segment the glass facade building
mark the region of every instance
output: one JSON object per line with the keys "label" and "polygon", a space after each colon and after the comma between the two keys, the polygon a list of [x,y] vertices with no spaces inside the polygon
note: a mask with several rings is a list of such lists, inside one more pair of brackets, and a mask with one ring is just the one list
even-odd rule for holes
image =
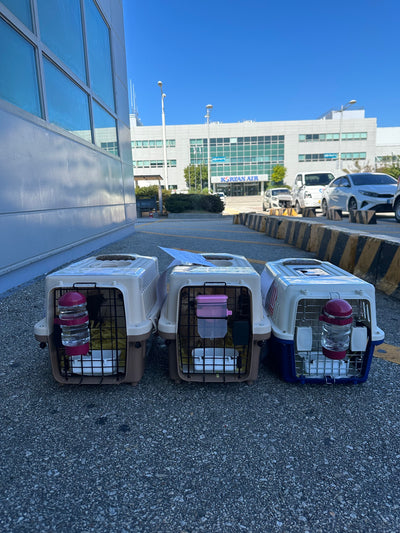
{"label": "glass facade building", "polygon": [[[356,163],[374,165],[377,149],[376,141],[377,127],[375,118],[365,118],[363,109],[345,111],[342,122],[339,116],[334,115],[330,118],[303,121],[261,122],[248,121],[228,124],[211,122],[208,131],[207,124],[189,125],[166,125],[168,172],[168,187],[184,191],[187,187],[184,177],[184,172],[187,167],[207,167],[210,161],[211,181],[213,190],[224,192],[229,195],[251,195],[263,193],[277,164],[286,167],[286,184],[293,185],[296,174],[301,171],[327,171],[336,175],[339,167],[339,156],[342,161],[342,168]],[[154,174],[162,174],[163,158],[161,126],[141,126],[131,119],[132,151],[135,176],[144,173],[148,176]]]}
{"label": "glass facade building", "polygon": [[[128,94],[124,45],[124,33],[122,3],[103,0],[5,0],[0,3],[0,134],[0,179],[2,190],[0,202],[0,245],[5,252],[0,261],[0,291],[15,283],[43,272],[44,265],[55,265],[118,238],[133,225],[136,215],[130,139]],[[20,243],[19,249],[12,245],[15,241]]]}

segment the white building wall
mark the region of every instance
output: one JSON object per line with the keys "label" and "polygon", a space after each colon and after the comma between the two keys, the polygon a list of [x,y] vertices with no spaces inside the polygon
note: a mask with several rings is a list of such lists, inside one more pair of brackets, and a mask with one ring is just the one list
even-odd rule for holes
{"label": "white building wall", "polygon": [[377,157],[388,156],[400,156],[400,127],[383,127],[377,129],[376,152]]}
{"label": "white building wall", "polygon": [[[287,170],[285,182],[289,185],[293,185],[295,176],[299,171],[320,170],[331,172],[336,176],[340,173],[338,161],[328,159],[316,162],[299,162],[299,154],[326,154],[338,152],[345,153],[366,152],[366,159],[360,163],[374,165],[376,150],[376,118],[363,118],[364,113],[356,109],[353,113],[345,112],[341,125],[339,116],[335,120],[323,119],[303,121],[247,122],[222,124],[214,122],[210,123],[210,138],[217,138],[279,135],[285,136],[285,144],[284,165]],[[176,148],[167,148],[167,160],[176,159],[177,164],[176,168],[168,168],[168,180],[169,186],[175,185],[181,190],[186,188],[183,172],[190,162],[190,139],[197,138],[207,138],[207,124],[166,126],[166,139],[176,139]],[[341,127],[342,133],[365,132],[368,139],[362,140],[322,141],[310,142],[300,142],[299,134],[308,134],[339,133]],[[131,130],[132,140],[139,140],[162,139],[162,126],[135,126],[131,121]],[[158,148],[133,148],[133,160],[163,160],[163,154],[162,147]],[[135,168],[134,175],[164,175],[163,169]],[[341,168],[346,168],[354,166],[354,161],[344,160]]]}

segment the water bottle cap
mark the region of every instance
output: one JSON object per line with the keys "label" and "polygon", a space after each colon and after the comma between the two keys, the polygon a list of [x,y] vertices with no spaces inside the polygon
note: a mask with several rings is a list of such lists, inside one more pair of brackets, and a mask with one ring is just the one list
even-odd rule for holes
{"label": "water bottle cap", "polygon": [[78,292],[71,291],[66,293],[59,299],[58,304],[63,307],[72,307],[82,305],[86,303],[86,299],[85,296]]}
{"label": "water bottle cap", "polygon": [[86,343],[81,345],[75,346],[66,346],[65,349],[66,355],[71,357],[74,356],[87,355],[89,351],[89,343]]}
{"label": "water bottle cap", "polygon": [[334,360],[341,360],[345,358],[347,353],[345,349],[340,351],[336,350],[330,350],[324,347],[322,349],[324,355],[328,358]]}
{"label": "water bottle cap", "polygon": [[325,305],[324,309],[329,315],[337,317],[346,318],[352,316],[352,308],[350,304],[346,300],[340,299],[331,299]]}
{"label": "water bottle cap", "polygon": [[325,305],[319,318],[319,320],[323,321],[327,323],[339,325],[347,325],[352,323],[352,308],[350,304],[345,300],[341,299],[333,299],[328,301]]}

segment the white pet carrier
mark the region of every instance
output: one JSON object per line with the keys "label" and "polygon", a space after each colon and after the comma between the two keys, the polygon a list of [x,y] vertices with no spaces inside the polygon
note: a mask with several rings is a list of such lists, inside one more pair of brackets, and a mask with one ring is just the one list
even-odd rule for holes
{"label": "white pet carrier", "polygon": [[[49,346],[53,375],[59,383],[80,384],[108,384],[125,382],[137,384],[143,375],[147,343],[158,317],[160,306],[157,300],[158,262],[157,258],[131,254],[117,255],[113,254],[87,258],[46,276],[46,317],[36,324],[34,332],[36,339]],[[58,302],[61,297],[72,291],[77,292],[84,296],[87,302],[90,328],[90,341],[88,353],[72,355],[62,343],[59,316]]]}
{"label": "white pet carrier", "polygon": [[[361,382],[367,379],[372,357],[374,346],[384,341],[384,333],[376,324],[375,289],[372,285],[330,263],[312,259],[300,259],[294,258],[267,263],[261,276],[264,307],[271,320],[272,333],[267,352],[268,358],[284,380],[291,382]],[[343,342],[343,334],[345,344],[328,351],[322,344],[323,326],[327,322],[332,326],[333,346],[337,335],[338,341]],[[344,302],[351,313],[351,318],[341,316],[335,317],[325,312],[332,301]],[[340,330],[344,324],[345,334]]]}
{"label": "white pet carrier", "polygon": [[195,265],[182,265],[174,267],[170,274],[168,295],[162,308],[158,326],[159,334],[169,342],[169,367],[170,377],[175,380],[211,382],[251,382],[257,379],[261,344],[270,336],[271,327],[269,320],[263,311],[261,300],[260,276],[243,256],[210,253],[201,255],[213,266]]}

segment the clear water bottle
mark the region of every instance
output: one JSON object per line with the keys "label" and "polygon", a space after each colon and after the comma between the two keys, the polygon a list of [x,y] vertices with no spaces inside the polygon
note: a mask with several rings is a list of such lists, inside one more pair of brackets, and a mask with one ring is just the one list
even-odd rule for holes
{"label": "clear water bottle", "polygon": [[59,318],[56,322],[61,326],[61,340],[66,349],[67,356],[75,356],[86,355],[89,351],[89,343],[90,339],[89,322],[85,296],[78,292],[67,292],[60,298],[58,302]]}
{"label": "clear water bottle", "polygon": [[346,300],[338,299],[334,299],[327,302],[324,307],[321,314],[320,319],[322,323],[321,344],[324,355],[329,358],[338,360],[344,358],[349,347],[352,322],[352,307]]}

